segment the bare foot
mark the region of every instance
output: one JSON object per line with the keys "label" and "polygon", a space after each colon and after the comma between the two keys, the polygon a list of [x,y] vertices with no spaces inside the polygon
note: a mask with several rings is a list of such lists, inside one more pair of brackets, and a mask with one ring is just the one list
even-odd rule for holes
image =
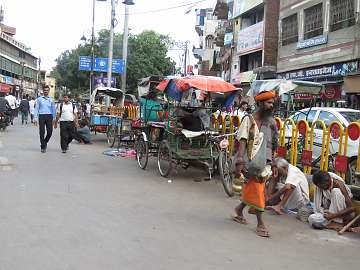
{"label": "bare foot", "polygon": [[350,232],[360,233],[360,226],[356,227],[349,229],[352,231]]}
{"label": "bare foot", "polygon": [[280,206],[278,205],[274,205],[276,206],[267,206],[266,209],[269,210],[273,210],[276,214],[281,215],[282,215],[282,210]]}
{"label": "bare foot", "polygon": [[339,223],[333,222],[330,223],[324,227],[327,229],[338,231],[340,231],[344,226],[344,225]]}

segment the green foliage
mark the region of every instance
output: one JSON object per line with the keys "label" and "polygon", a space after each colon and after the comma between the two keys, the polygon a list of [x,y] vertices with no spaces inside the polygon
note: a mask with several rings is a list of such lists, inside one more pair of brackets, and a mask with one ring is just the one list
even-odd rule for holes
{"label": "green foliage", "polygon": [[[145,31],[137,35],[130,35],[128,41],[127,76],[127,91],[134,92],[137,87],[137,81],[144,77],[152,75],[170,75],[173,71],[176,63],[167,57],[168,45],[170,41],[169,37],[157,33],[153,31]],[[91,55],[91,41],[88,41],[84,44],[79,44],[77,48],[64,51],[56,60],[56,66],[52,72],[52,76],[56,77],[57,84],[71,89],[72,93],[80,93],[89,88],[89,72],[81,71],[78,70],[79,55]],[[96,57],[108,57],[108,52],[109,30],[100,30],[95,40],[94,49]],[[114,39],[113,58],[122,58],[122,41],[123,39],[121,34],[115,34]],[[117,78],[119,88],[121,84],[121,76],[117,74],[112,74]],[[95,76],[100,75],[96,72]]]}

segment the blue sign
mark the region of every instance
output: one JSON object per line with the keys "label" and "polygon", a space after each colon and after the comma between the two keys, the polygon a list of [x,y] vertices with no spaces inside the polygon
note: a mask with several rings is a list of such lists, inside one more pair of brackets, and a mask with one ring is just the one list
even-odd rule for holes
{"label": "blue sign", "polygon": [[[108,70],[108,58],[95,58],[93,71],[102,72],[107,72]],[[91,71],[91,68],[92,60],[90,56],[80,56],[79,59],[79,70],[86,71]],[[122,74],[124,70],[124,61],[121,59],[113,59],[112,66],[112,72]]]}
{"label": "blue sign", "polygon": [[313,38],[298,42],[297,45],[297,49],[302,49],[311,47],[320,45],[325,44],[328,42],[328,36],[326,35],[321,35],[323,36],[318,36]]}
{"label": "blue sign", "polygon": [[79,70],[86,71],[91,71],[91,66],[92,60],[90,56],[80,56],[79,59]]}

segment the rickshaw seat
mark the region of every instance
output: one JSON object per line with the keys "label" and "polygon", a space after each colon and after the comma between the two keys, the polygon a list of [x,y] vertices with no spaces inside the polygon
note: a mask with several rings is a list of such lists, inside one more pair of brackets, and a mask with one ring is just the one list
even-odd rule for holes
{"label": "rickshaw seat", "polygon": [[[208,131],[204,131],[206,130],[200,131],[191,131],[186,129],[182,129],[181,132],[186,138],[194,138],[200,136],[204,134],[208,133],[210,132]],[[212,131],[210,131],[211,134],[216,134],[216,132]]]}

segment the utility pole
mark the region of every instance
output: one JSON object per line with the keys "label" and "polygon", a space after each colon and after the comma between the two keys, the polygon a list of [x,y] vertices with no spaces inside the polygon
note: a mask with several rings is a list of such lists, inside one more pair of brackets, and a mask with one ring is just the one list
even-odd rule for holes
{"label": "utility pole", "polygon": [[94,31],[95,15],[95,0],[93,0],[93,5],[92,22],[92,27],[91,44],[91,53],[92,57],[91,64],[90,78],[89,97],[89,102],[91,106],[91,97],[93,90],[93,80],[94,70],[95,54],[94,49],[95,35]]}
{"label": "utility pole", "polygon": [[184,55],[184,76],[188,75],[187,74],[187,57],[188,45],[188,41],[185,42]]}
{"label": "utility pole", "polygon": [[[115,13],[115,0],[111,0],[111,21],[110,28],[109,47],[108,65],[107,80],[107,87],[111,87],[112,68],[113,56],[113,47],[114,33]],[[109,107],[110,105],[110,97],[108,96],[106,96],[106,106]]]}
{"label": "utility pole", "polygon": [[122,83],[121,90],[125,92],[126,92],[126,76],[127,62],[127,58],[128,40],[129,30],[128,26],[129,14],[128,10],[128,6],[129,5],[125,4],[125,13],[124,24],[123,43],[123,49],[122,56],[124,63],[124,69],[122,75]]}

